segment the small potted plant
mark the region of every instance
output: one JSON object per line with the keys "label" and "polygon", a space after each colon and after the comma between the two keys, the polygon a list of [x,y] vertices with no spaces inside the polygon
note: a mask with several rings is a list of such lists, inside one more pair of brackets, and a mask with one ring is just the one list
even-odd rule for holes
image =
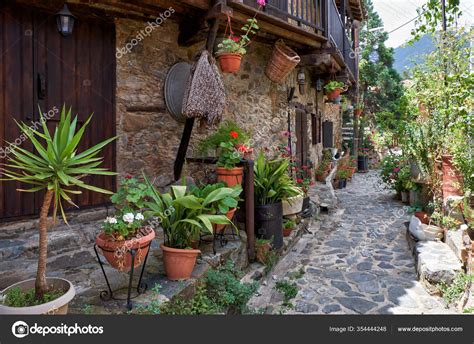
{"label": "small potted plant", "polygon": [[[215,214],[221,214],[225,215],[231,222],[235,213],[238,208],[238,202],[241,200],[239,196],[242,192],[242,188],[241,185],[236,185],[232,188],[233,192],[227,192],[225,197],[219,199],[211,204],[212,208],[213,208],[212,213]],[[219,182],[220,183],[204,185],[200,187],[194,186],[190,187],[190,193],[194,195],[199,198],[204,199],[217,189],[221,189],[226,187],[225,183]],[[214,224],[214,233],[220,233],[226,226],[222,224]]]}
{"label": "small potted plant", "polygon": [[200,198],[188,192],[186,185],[172,186],[169,193],[160,193],[145,175],[145,181],[150,191],[151,200],[146,203],[146,207],[151,210],[145,212],[146,216],[153,217],[152,223],[157,223],[163,228],[164,236],[164,243],[160,246],[163,252],[163,260],[166,274],[169,280],[184,280],[189,279],[195,266],[197,257],[202,251],[192,248],[194,243],[202,233],[213,233],[213,224],[227,225],[232,223],[225,215],[213,214],[213,203],[225,198],[235,190],[229,188],[219,188],[211,192],[204,198]]}
{"label": "small potted plant", "polygon": [[324,88],[327,97],[329,101],[333,102],[339,99],[340,98],[340,94],[345,90],[345,85],[343,82],[337,81],[331,81],[325,85]]}
{"label": "small potted plant", "polygon": [[109,263],[115,268],[121,271],[130,271],[132,264],[132,257],[128,252],[134,248],[137,252],[134,262],[134,267],[139,266],[149,251],[150,243],[155,238],[155,233],[152,227],[145,225],[145,218],[143,214],[144,205],[148,195],[148,187],[129,174],[122,179],[118,191],[110,198],[116,209],[114,216],[106,218],[103,225],[103,230],[96,236],[96,244],[101,249],[104,256]]}
{"label": "small potted plant", "polygon": [[287,172],[290,164],[289,159],[282,158],[266,159],[264,153],[261,151],[256,159],[254,167],[254,186],[255,208],[255,229],[258,236],[265,239],[273,238],[272,247],[279,250],[283,245],[283,222],[282,224],[283,213],[282,200],[298,195],[301,191],[295,186],[294,182]]}
{"label": "small potted plant", "polygon": [[62,109],[59,122],[51,135],[43,115],[40,110],[42,132],[31,128],[25,123],[19,124],[20,130],[30,141],[34,147],[34,153],[15,145],[11,145],[11,155],[8,159],[8,163],[1,169],[3,180],[21,182],[32,187],[28,189],[19,189],[20,192],[45,192],[42,203],[39,221],[39,255],[36,279],[30,279],[16,283],[1,292],[0,314],[67,314],[68,304],[75,295],[75,289],[72,283],[66,279],[55,277],[46,277],[48,234],[48,214],[52,204],[53,208],[53,219],[55,224],[58,210],[67,224],[64,202],[75,206],[70,195],[80,195],[84,189],[107,194],[112,194],[112,192],[87,184],[82,180],[89,175],[116,175],[99,166],[103,159],[97,156],[103,147],[117,138],[115,136],[81,152],[77,151],[85,130],[90,122],[92,115],[77,131],[78,117],[72,118],[71,109],[66,111],[65,105]]}
{"label": "small potted plant", "polygon": [[284,221],[283,235],[284,237],[288,237],[294,229],[294,228],[296,224],[293,220],[289,219],[288,219]]}
{"label": "small potted plant", "polygon": [[243,167],[235,166],[242,161],[242,157],[251,155],[252,150],[247,143],[250,139],[248,133],[242,129],[233,121],[223,121],[217,131],[204,139],[199,143],[198,152],[202,154],[208,154],[210,150],[214,150],[218,157],[216,172],[218,181],[226,183],[229,188],[242,183],[243,173]]}
{"label": "small potted plant", "polygon": [[413,212],[414,216],[418,218],[423,224],[429,224],[430,219],[427,213],[423,211],[423,210],[422,206],[418,203],[417,203],[412,206],[411,207],[411,212]]}
{"label": "small potted plant", "polygon": [[346,187],[346,181],[348,177],[349,173],[346,169],[338,169],[336,173],[336,178],[338,182],[338,188],[341,189]]}
{"label": "small potted plant", "polygon": [[356,117],[360,117],[362,114],[364,108],[364,104],[360,102],[358,102],[354,107],[354,114]]}
{"label": "small potted plant", "polygon": [[239,71],[242,57],[247,51],[246,47],[251,43],[250,36],[251,34],[255,35],[259,28],[257,24],[257,20],[255,18],[247,19],[246,24],[242,28],[243,33],[239,37],[235,37],[231,27],[230,30],[230,35],[218,44],[218,50],[216,55],[223,73],[235,73]]}
{"label": "small potted plant", "polygon": [[255,246],[256,260],[262,264],[265,264],[270,253],[270,251],[272,247],[271,243],[273,239],[267,239],[257,238],[255,242]]}

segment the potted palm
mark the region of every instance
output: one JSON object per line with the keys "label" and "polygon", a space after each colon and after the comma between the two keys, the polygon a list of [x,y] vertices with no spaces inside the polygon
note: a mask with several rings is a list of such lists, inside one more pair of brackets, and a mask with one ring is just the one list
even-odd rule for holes
{"label": "potted palm", "polygon": [[90,121],[92,116],[77,131],[78,117],[72,118],[71,111],[63,107],[61,113],[59,122],[52,137],[42,113],[40,112],[42,127],[42,132],[29,127],[24,123],[18,124],[22,132],[32,143],[35,149],[34,153],[15,145],[11,145],[11,156],[1,170],[5,180],[22,182],[33,187],[26,189],[19,189],[20,192],[44,192],[39,221],[39,257],[36,278],[19,282],[0,292],[4,303],[0,305],[0,314],[43,314],[47,313],[66,314],[69,303],[75,295],[75,289],[71,282],[61,278],[46,277],[46,269],[48,238],[48,215],[52,204],[53,211],[52,215],[55,223],[59,210],[66,224],[67,220],[63,204],[64,202],[76,206],[70,196],[81,194],[80,188],[107,194],[113,194],[109,191],[87,184],[82,180],[89,175],[112,175],[116,174],[99,167],[103,159],[97,156],[103,147],[113,141],[115,137],[106,140],[80,153],[78,148],[85,130]]}
{"label": "potted palm", "polygon": [[193,248],[193,242],[203,233],[213,233],[213,224],[227,225],[232,223],[224,214],[212,214],[215,203],[227,197],[235,191],[231,188],[219,188],[211,192],[204,198],[200,198],[188,192],[185,185],[171,186],[171,192],[162,194],[158,191],[150,180],[145,175],[145,181],[150,191],[151,200],[146,203],[146,207],[151,210],[145,212],[146,216],[154,217],[163,229],[164,233],[164,243],[160,245],[163,252],[163,261],[167,277],[171,280],[185,280],[190,278],[196,262],[197,257],[201,251]]}
{"label": "potted palm", "polygon": [[235,73],[239,71],[241,62],[242,56],[246,54],[247,49],[246,48],[251,42],[249,35],[251,34],[255,34],[259,28],[257,24],[257,20],[255,18],[247,19],[246,24],[242,28],[243,33],[238,37],[235,36],[231,29],[230,35],[218,44],[218,50],[216,55],[223,73]]}
{"label": "potted palm", "polygon": [[109,263],[115,268],[122,271],[130,271],[132,263],[132,257],[128,252],[133,249],[137,251],[136,257],[134,263],[134,267],[138,266],[142,263],[142,259],[147,255],[151,242],[155,236],[153,228],[145,225],[145,218],[143,214],[144,205],[148,194],[148,190],[147,186],[131,176],[127,175],[121,180],[119,190],[110,198],[116,209],[114,216],[108,217],[104,220],[103,230],[96,236],[96,244],[101,249],[104,256]]}
{"label": "potted palm", "polygon": [[279,158],[271,160],[267,160],[262,152],[260,152],[255,162],[254,169],[254,186],[255,208],[255,226],[257,235],[265,239],[273,239],[273,247],[277,249],[283,247],[283,241],[282,220],[283,214],[282,199],[289,198],[295,196],[301,191],[295,186],[293,181],[287,173],[289,165],[289,160],[284,158]]}
{"label": "potted palm", "polygon": [[324,88],[327,97],[329,101],[333,102],[338,100],[340,96],[340,95],[345,89],[345,85],[343,82],[337,81],[331,81],[325,85]]}
{"label": "potted palm", "polygon": [[218,181],[226,183],[229,188],[242,183],[243,173],[243,167],[235,165],[241,162],[243,157],[248,157],[252,150],[247,143],[249,140],[249,134],[238,126],[234,121],[224,121],[219,127],[217,131],[204,139],[199,143],[198,150],[199,154],[208,154],[210,150],[214,150],[218,158],[216,172]]}

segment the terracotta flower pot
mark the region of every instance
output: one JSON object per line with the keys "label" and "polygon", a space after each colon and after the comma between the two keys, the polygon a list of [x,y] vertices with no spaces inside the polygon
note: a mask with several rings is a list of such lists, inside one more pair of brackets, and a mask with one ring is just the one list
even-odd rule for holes
{"label": "terracotta flower pot", "polygon": [[423,211],[417,211],[413,214],[424,224],[429,224],[429,218],[427,213]]}
{"label": "terracotta flower pot", "polygon": [[241,63],[241,58],[243,57],[239,54],[235,53],[222,53],[217,56],[220,66],[222,72],[225,73],[235,73],[239,71]]}
{"label": "terracotta flower pot", "polygon": [[358,117],[360,117],[362,115],[363,109],[354,109],[354,115]]}
{"label": "terracotta flower pot", "polygon": [[269,243],[266,243],[262,244],[255,244],[255,246],[256,260],[264,265],[267,258],[271,248],[271,244]]}
{"label": "terracotta flower pot", "polygon": [[232,187],[238,184],[242,184],[243,172],[243,167],[235,167],[231,169],[227,169],[223,167],[217,167],[216,170],[217,177],[217,181],[226,183],[228,187]]}
{"label": "terracotta flower pot", "polygon": [[[233,218],[235,213],[237,209],[238,208],[232,208],[226,213],[226,217],[230,220],[232,221],[232,217]],[[214,230],[217,233],[221,232],[226,226],[227,225],[219,224],[213,224]]]}
{"label": "terracotta flower pot", "polygon": [[[46,278],[48,286],[49,286],[56,290],[63,290],[64,294],[58,298],[52,301],[39,305],[27,307],[10,307],[0,304],[0,314],[20,315],[21,314],[25,315],[56,314],[63,315],[67,314],[69,302],[75,297],[75,288],[70,281],[60,278],[56,278],[48,277]],[[12,285],[0,292],[0,295],[6,294],[8,290],[19,287],[23,291],[29,290],[35,288],[35,279],[29,279]]]}
{"label": "terracotta flower pot", "polygon": [[450,155],[442,155],[442,171],[443,175],[442,180],[442,187],[443,199],[446,200],[450,196],[463,196],[460,188],[462,183],[462,178],[459,172],[456,168],[453,163],[453,157]]}
{"label": "terracotta flower pot", "polygon": [[134,263],[134,268],[138,267],[142,263],[144,258],[149,251],[150,243],[155,237],[155,231],[149,227],[150,233],[141,237],[123,241],[111,240],[111,237],[104,232],[99,233],[96,237],[96,244],[101,249],[104,256],[109,263],[115,268],[121,271],[130,271],[132,264],[132,256],[128,252],[128,250],[135,249],[137,250]]}
{"label": "terracotta flower pot", "polygon": [[166,274],[168,279],[173,280],[185,280],[190,278],[195,265],[197,257],[201,252],[200,250],[192,249],[181,249],[171,248],[161,244],[160,246],[163,252],[163,260]]}
{"label": "terracotta flower pot", "polygon": [[343,89],[341,88],[336,88],[336,89],[332,91],[327,93],[326,95],[329,101],[334,101],[339,98],[340,95]]}
{"label": "terracotta flower pot", "polygon": [[283,231],[283,235],[284,237],[288,237],[290,235],[294,228],[284,228]]}

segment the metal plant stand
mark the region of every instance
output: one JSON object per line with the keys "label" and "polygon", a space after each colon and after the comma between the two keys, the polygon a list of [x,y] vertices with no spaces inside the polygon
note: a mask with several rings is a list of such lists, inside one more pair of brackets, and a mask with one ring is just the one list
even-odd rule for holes
{"label": "metal plant stand", "polygon": [[[231,227],[233,232],[225,234],[225,228],[223,229],[218,233],[213,233],[212,244],[213,242],[213,254],[215,255],[217,251],[216,250],[216,243],[219,242],[221,246],[221,247],[225,247],[229,241],[228,237],[231,236],[233,240],[236,240],[236,236],[240,236],[240,234],[235,232],[235,228]],[[200,238],[200,242],[211,242],[211,240],[205,239],[202,238],[208,235],[202,235]]]}
{"label": "metal plant stand", "polygon": [[[104,268],[104,264],[101,259],[97,249],[97,244],[94,244],[94,249],[98,261],[104,276],[107,286],[108,290],[102,290],[99,295],[101,300],[108,301],[112,299],[115,300],[127,300],[127,309],[130,310],[133,308],[131,300],[144,293],[147,289],[147,284],[142,282],[143,275],[145,268],[149,252],[149,248],[151,244],[151,242],[142,249],[147,249],[147,253],[144,259],[141,270],[138,283],[136,287],[136,293],[132,296],[132,288],[133,280],[135,269],[134,264],[137,251],[136,249],[131,249],[126,252],[131,255],[131,268],[129,274],[130,275],[129,280],[128,288],[121,288],[116,290],[112,290],[111,286]],[[117,297],[113,294],[125,289],[127,289],[127,298]],[[109,252],[115,252],[113,251],[109,251],[105,249],[98,247],[102,250]]]}

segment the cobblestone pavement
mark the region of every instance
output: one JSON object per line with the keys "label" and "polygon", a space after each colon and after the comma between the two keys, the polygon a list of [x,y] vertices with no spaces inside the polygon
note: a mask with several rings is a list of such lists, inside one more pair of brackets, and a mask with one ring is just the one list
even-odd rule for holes
{"label": "cobblestone pavement", "polygon": [[[321,213],[319,221],[314,220],[310,228],[311,234],[305,234],[289,254],[278,263],[268,281],[259,289],[259,293],[251,300],[250,305],[264,310],[268,313],[281,313],[354,314],[428,314],[450,313],[439,297],[430,295],[417,279],[413,257],[409,249],[405,236],[406,230],[404,224],[409,218],[407,210],[401,202],[395,200],[392,193],[382,188],[376,170],[365,174],[356,174],[346,188],[335,192],[338,202],[338,208],[330,209],[328,214]],[[282,279],[298,285],[298,295],[291,301],[293,308],[282,307],[283,295],[275,289],[275,283]]]}

